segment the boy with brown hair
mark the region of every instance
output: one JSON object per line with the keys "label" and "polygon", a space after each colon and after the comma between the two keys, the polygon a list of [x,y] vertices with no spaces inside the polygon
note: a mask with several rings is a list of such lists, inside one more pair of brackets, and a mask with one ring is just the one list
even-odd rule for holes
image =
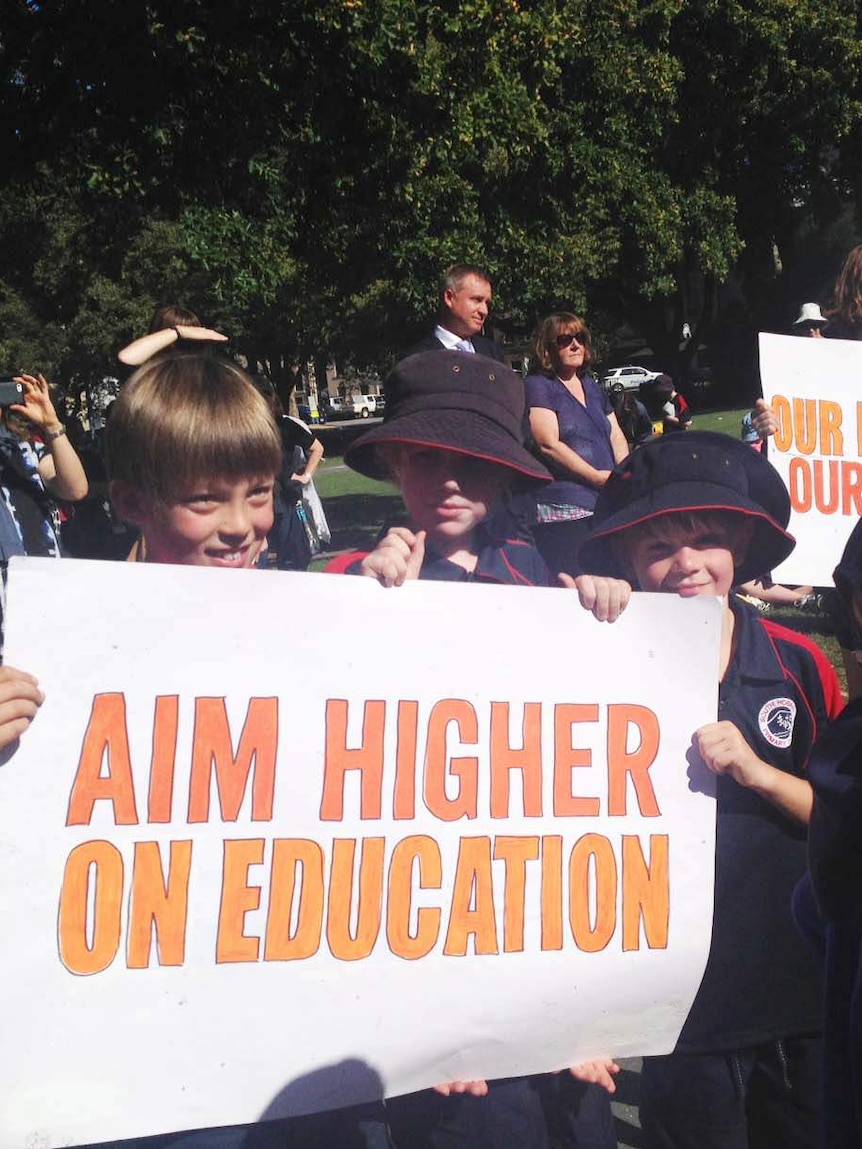
{"label": "boy with brown hair", "polygon": [[142,536],[129,557],[134,561],[240,568],[255,566],[273,520],[273,486],[282,458],[280,437],[265,401],[242,370],[228,360],[209,354],[178,353],[149,360],[124,385],[111,413],[106,435],[106,459],[111,499],[121,516],[139,528]]}
{"label": "boy with brown hair", "polygon": [[[273,487],[282,463],[281,439],[267,403],[248,376],[234,363],[213,353],[180,351],[151,358],[126,382],[112,410],[106,437],[107,466],[111,497],[121,515],[139,528],[140,538],[129,557],[131,561],[240,569],[255,567],[273,523]],[[258,1149],[325,1149],[334,1144],[356,1149],[390,1149],[382,1105],[373,1104],[257,1124],[169,1133],[102,1144],[87,1149],[236,1149],[253,1145]]]}
{"label": "boy with brown hair", "polygon": [[694,732],[693,748],[704,765],[717,776],[716,874],[712,940],[704,978],[673,1054],[645,1059],[641,1079],[641,1120],[647,1149],[746,1149],[750,1146],[808,1149],[817,1145],[820,1074],[821,985],[815,960],[794,928],[790,907],[792,891],[806,869],[806,828],[812,809],[812,790],[805,773],[813,741],[843,704],[835,672],[815,643],[762,617],[732,594],[734,585],[773,569],[791,552],[795,542],[787,532],[789,496],[774,467],[740,441],[712,432],[694,431],[648,441],[618,466],[598,498],[592,531],[579,552],[586,571],[630,578],[636,589],[689,596],[716,595],[723,603],[718,720]]}

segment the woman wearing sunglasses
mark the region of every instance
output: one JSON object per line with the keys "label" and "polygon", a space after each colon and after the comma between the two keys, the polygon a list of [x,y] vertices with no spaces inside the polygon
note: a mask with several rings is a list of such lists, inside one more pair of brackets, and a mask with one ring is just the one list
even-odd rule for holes
{"label": "woman wearing sunglasses", "polygon": [[560,312],[549,315],[538,324],[533,341],[534,361],[540,372],[526,377],[525,386],[534,451],[554,476],[554,481],[538,490],[536,519],[533,531],[536,546],[552,572],[578,575],[577,548],[588,530],[597,496],[616,463],[628,455],[630,449],[608,398],[588,372],[592,359],[590,333],[581,319],[572,313]]}

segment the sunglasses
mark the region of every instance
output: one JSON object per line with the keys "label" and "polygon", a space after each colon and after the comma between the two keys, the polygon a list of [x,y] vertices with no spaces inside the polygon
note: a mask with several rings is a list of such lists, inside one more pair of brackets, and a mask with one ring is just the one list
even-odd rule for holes
{"label": "sunglasses", "polygon": [[576,333],[564,333],[558,334],[555,338],[556,346],[561,349],[568,347],[575,341],[582,346],[586,346],[586,335],[582,332]]}

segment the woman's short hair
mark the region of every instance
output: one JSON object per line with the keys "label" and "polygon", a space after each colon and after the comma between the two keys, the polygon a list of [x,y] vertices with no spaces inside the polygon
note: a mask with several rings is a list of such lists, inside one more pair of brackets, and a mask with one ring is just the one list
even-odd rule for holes
{"label": "woman's short hair", "polygon": [[543,373],[553,377],[557,372],[558,359],[556,357],[556,337],[563,333],[574,333],[583,336],[584,358],[583,370],[588,370],[593,360],[590,332],[583,320],[572,312],[557,312],[549,315],[540,321],[535,330],[533,340],[533,357]]}
{"label": "woman's short hair", "polygon": [[110,480],[120,480],[159,503],[170,504],[182,498],[202,479],[224,478],[235,481],[247,476],[272,476],[281,470],[281,440],[277,426],[262,395],[237,365],[208,351],[157,356],[143,364],[124,385],[112,409],[106,432],[106,467]]}

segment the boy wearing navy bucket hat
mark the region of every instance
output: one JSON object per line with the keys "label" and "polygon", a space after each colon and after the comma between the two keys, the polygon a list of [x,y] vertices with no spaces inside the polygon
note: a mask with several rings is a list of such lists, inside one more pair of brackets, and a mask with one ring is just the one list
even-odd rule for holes
{"label": "boy wearing navy bucket hat", "polygon": [[648,441],[617,467],[599,496],[591,531],[579,553],[584,571],[629,578],[637,589],[689,596],[716,595],[723,603],[718,721],[696,731],[692,742],[705,766],[717,775],[716,863],[712,941],[704,977],[673,1054],[643,1060],[640,1116],[646,1149],[812,1149],[819,1144],[821,985],[816,960],[794,928],[790,905],[793,889],[806,869],[806,829],[813,801],[806,770],[813,741],[843,704],[835,672],[816,644],[765,619],[730,592],[735,584],[768,572],[789,554],[795,543],[786,530],[790,508],[786,487],[767,460],[736,439],[712,432],[696,431]]}
{"label": "boy wearing navy bucket hat", "polygon": [[400,488],[412,526],[390,528],[369,555],[343,556],[326,569],[375,577],[386,585],[399,585],[409,578],[540,586],[561,585],[578,589],[582,604],[601,621],[614,621],[630,590],[623,580],[561,576],[556,583],[538,552],[507,512],[508,498],[550,482],[551,475],[523,445],[524,386],[521,376],[506,365],[479,355],[456,350],[418,353],[399,361],[385,382],[386,414],[382,423],[357,439],[345,452],[345,463],[367,477],[391,480]]}
{"label": "boy wearing navy bucket hat", "polygon": [[[388,529],[370,554],[351,554],[332,561],[326,570],[376,578],[386,586],[396,586],[411,578],[548,587],[553,579],[538,552],[504,512],[508,496],[550,482],[550,473],[523,446],[524,385],[521,376],[507,366],[482,356],[455,350],[418,353],[399,361],[385,382],[386,414],[383,422],[359,438],[344,454],[347,465],[368,477],[393,480],[401,490],[411,524]],[[552,1128],[556,1144],[593,1149],[615,1149],[617,1143],[609,1098],[617,1065],[601,1058],[562,1074],[484,1082],[459,1082],[386,1101],[390,1129],[398,1149],[549,1149]],[[629,587],[622,579],[560,576],[560,585],[577,588],[582,604],[601,620],[613,621],[628,599]]]}
{"label": "boy wearing navy bucket hat", "polygon": [[359,438],[344,454],[349,467],[371,478],[389,478],[400,488],[413,529],[398,527],[389,531],[371,554],[349,568],[349,573],[373,575],[389,586],[413,577],[459,581],[466,580],[548,586],[551,575],[531,542],[504,528],[511,524],[499,510],[510,494],[550,482],[550,474],[523,445],[521,428],[525,401],[522,378],[508,366],[482,356],[454,350],[414,354],[399,362],[386,380],[386,414],[383,423]]}

